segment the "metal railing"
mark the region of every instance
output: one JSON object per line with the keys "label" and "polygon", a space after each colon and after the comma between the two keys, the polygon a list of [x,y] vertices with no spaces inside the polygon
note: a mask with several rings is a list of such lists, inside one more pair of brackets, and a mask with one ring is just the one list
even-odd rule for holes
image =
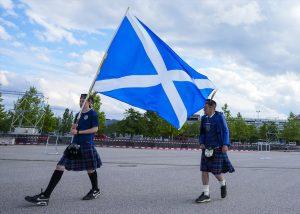
{"label": "metal railing", "polygon": [[[128,139],[106,138],[96,137],[94,139],[96,146],[103,147],[117,147],[140,148],[165,148],[188,149],[199,149],[198,139],[178,140],[171,140],[147,139]],[[70,143],[70,136],[52,135],[18,135],[4,134],[0,134],[0,139],[12,138],[15,145],[45,145],[49,146],[51,140],[52,145],[58,146],[59,145],[66,145]],[[264,151],[277,150],[289,151],[300,150],[300,148],[295,144],[269,144],[267,145],[259,143],[254,143],[250,144],[244,143],[236,143],[232,142],[230,149],[232,150],[251,151]],[[0,140],[0,145],[4,143]]]}

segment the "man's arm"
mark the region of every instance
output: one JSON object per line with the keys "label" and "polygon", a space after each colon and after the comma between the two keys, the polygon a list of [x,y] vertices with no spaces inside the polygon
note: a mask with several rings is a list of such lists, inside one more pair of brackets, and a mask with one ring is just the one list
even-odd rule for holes
{"label": "man's arm", "polygon": [[80,130],[78,131],[77,129],[73,129],[72,128],[71,133],[75,135],[76,134],[93,134],[97,132],[98,131],[98,127],[94,127],[89,129],[84,130]]}
{"label": "man's arm", "polygon": [[229,131],[226,120],[223,114],[221,114],[221,119],[222,135],[222,141],[223,145],[225,145],[230,146],[229,133]]}
{"label": "man's arm", "polygon": [[221,136],[222,142],[222,152],[225,153],[228,151],[228,146],[230,146],[229,131],[227,124],[227,123],[223,114],[221,114],[221,125],[220,123],[222,131],[221,134],[223,135]]}
{"label": "man's arm", "polygon": [[98,130],[99,123],[98,118],[98,116],[96,112],[92,115],[91,122],[91,124],[92,128],[84,130],[79,130],[78,132],[77,127],[73,126],[72,125],[71,133],[75,135],[76,134],[93,134],[97,132]]}
{"label": "man's arm", "polygon": [[71,126],[70,132],[73,134],[73,129],[77,130],[77,128],[78,124],[76,124],[78,115],[79,114],[78,112],[75,116],[75,117]]}

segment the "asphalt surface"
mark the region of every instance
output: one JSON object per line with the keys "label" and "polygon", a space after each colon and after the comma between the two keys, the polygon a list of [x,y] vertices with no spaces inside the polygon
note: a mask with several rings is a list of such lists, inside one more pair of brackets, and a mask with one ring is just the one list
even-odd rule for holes
{"label": "asphalt surface", "polygon": [[[220,186],[214,177],[210,176],[211,203],[197,204],[193,202],[201,193],[201,183],[199,167],[201,152],[197,151],[155,150],[112,148],[97,148],[104,164],[98,171],[100,185],[102,193],[100,197],[91,201],[82,201],[81,198],[90,190],[90,181],[85,172],[65,172],[60,183],[54,191],[48,207],[38,207],[25,201],[23,196],[38,194],[41,188],[46,187],[60,155],[48,155],[44,153],[45,146],[25,145],[27,146],[0,146],[0,213],[108,213],[114,214],[157,213],[187,214],[192,213],[244,214],[285,213],[300,214],[300,153],[296,152],[287,153],[281,152],[229,152],[229,156],[237,172],[226,175],[228,187],[228,198],[220,199]],[[65,147],[59,147],[60,154]]]}

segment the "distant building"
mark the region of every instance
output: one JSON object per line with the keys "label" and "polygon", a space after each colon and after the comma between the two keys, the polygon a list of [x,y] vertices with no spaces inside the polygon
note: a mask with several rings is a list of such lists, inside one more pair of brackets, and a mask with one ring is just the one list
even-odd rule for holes
{"label": "distant building", "polygon": [[191,123],[196,122],[201,120],[201,116],[199,114],[195,114],[191,116],[187,119],[188,124],[189,123]]}
{"label": "distant building", "polygon": [[106,119],[105,124],[105,126],[109,126],[116,123],[120,121],[121,120],[111,119]]}
{"label": "distant building", "polygon": [[18,135],[38,135],[40,134],[38,129],[33,127],[16,127],[12,133],[11,131],[11,134]]}
{"label": "distant building", "polygon": [[258,128],[263,125],[263,124],[268,123],[274,122],[277,126],[279,130],[283,130],[284,128],[284,126],[287,121],[288,120],[278,119],[265,119],[249,118],[245,118],[245,120],[246,124],[253,125],[254,125]]}
{"label": "distant building", "polygon": [[300,115],[299,113],[296,117],[297,120],[300,120]]}

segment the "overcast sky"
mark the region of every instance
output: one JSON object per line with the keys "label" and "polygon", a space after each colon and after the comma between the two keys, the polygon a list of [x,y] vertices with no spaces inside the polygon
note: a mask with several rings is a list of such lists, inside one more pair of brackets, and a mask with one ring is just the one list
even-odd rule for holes
{"label": "overcast sky", "polygon": [[[121,20],[128,6],[133,14],[139,18],[178,53],[185,60],[198,71],[208,76],[218,89],[215,98],[220,108],[226,102],[233,114],[240,112],[245,117],[257,117],[256,111],[260,111],[260,117],[269,118],[286,118],[290,111],[300,114],[300,1],[285,1],[231,1],[169,0],[136,1],[114,0],[65,1],[57,0],[26,0],[22,1],[0,0],[0,81],[2,90],[25,91],[30,86],[34,86],[47,97],[50,105],[54,107],[56,113],[60,113],[59,109],[70,108],[78,111],[78,101],[80,93],[88,90],[102,56],[106,49],[114,32]],[[128,105],[101,95],[103,104],[102,108],[108,118],[120,119]],[[17,97],[3,96],[7,108],[11,108],[13,102]]]}

